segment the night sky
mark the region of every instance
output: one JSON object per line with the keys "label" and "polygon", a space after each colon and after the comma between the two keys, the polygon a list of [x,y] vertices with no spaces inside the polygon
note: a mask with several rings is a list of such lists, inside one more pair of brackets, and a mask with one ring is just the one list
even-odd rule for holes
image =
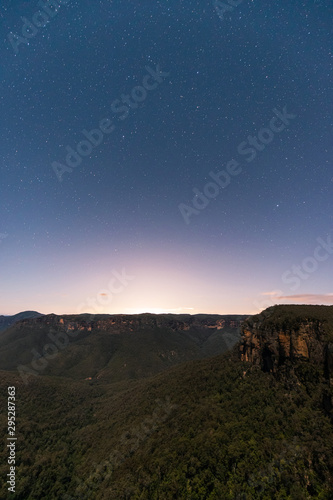
{"label": "night sky", "polygon": [[83,312],[103,313],[169,312],[202,313],[253,313],[275,303],[314,303],[333,304],[333,226],[332,215],[333,167],[333,9],[331,1],[242,0],[229,2],[194,0],[64,0],[56,13],[46,1],[5,1],[1,5],[0,112],[1,119],[0,250],[1,275],[0,314],[13,314],[27,309],[60,314]]}

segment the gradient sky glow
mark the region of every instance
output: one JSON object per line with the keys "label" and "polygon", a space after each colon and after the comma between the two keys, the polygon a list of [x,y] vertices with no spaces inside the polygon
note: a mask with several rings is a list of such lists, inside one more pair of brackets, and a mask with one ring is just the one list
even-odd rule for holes
{"label": "gradient sky glow", "polygon": [[[62,314],[79,312],[106,313],[163,312],[239,314],[253,313],[275,303],[333,303],[333,247],[332,193],[333,189],[333,51],[332,1],[265,2],[245,0],[222,18],[214,1],[180,0],[146,1],[72,0],[61,6],[56,15],[15,51],[7,35],[13,33],[22,36],[23,17],[31,21],[39,8],[38,2],[14,0],[1,7],[0,84],[1,145],[0,150],[0,263],[1,269],[0,314],[13,314],[25,310]],[[96,129],[103,118],[112,120],[116,128],[71,172],[65,172],[60,183],[52,167],[53,162],[65,163],[66,145],[74,149],[85,138],[81,131]],[[195,188],[202,192],[213,174],[225,169],[230,159],[238,162],[243,170],[186,224],[178,205],[192,206]],[[296,117],[247,163],[238,146],[268,126],[276,110],[285,108]],[[110,105],[142,84],[148,68],[158,67],[168,75],[122,120]],[[126,284],[114,281],[116,272],[133,277]]]}

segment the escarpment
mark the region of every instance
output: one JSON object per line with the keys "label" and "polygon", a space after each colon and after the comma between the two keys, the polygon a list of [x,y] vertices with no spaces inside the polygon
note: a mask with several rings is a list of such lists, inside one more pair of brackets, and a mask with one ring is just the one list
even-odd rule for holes
{"label": "escarpment", "polygon": [[333,420],[333,306],[286,306],[282,305],[270,308],[259,315],[248,318],[243,324],[241,341],[239,347],[239,356],[241,361],[250,363],[254,367],[258,367],[265,372],[272,373],[276,378],[284,380],[289,388],[305,383],[307,390],[318,390],[322,396],[323,407]]}

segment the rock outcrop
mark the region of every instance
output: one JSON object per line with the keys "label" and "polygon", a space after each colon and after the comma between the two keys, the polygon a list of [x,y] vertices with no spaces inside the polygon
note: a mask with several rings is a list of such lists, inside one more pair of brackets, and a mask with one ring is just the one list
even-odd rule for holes
{"label": "rock outcrop", "polygon": [[172,314],[104,315],[83,314],[77,315],[60,315],[50,314],[42,317],[18,322],[0,336],[0,369],[15,370],[19,365],[21,370],[41,370],[45,375],[68,376],[80,379],[86,379],[90,377],[94,380],[104,377],[112,382],[154,375],[179,363],[214,356],[233,348],[240,339],[240,325],[245,316],[233,315],[176,315]]}
{"label": "rock outcrop", "polygon": [[60,315],[50,314],[42,317],[20,322],[17,326],[20,327],[45,325],[67,331],[71,331],[76,330],[89,332],[93,330],[116,332],[124,330],[133,332],[143,328],[166,328],[175,331],[187,331],[193,328],[207,331],[216,330],[221,330],[225,328],[239,329],[246,316],[238,316],[232,315],[228,316],[212,315],[195,315],[149,314],[127,315],[120,314],[116,315],[91,315],[87,314],[77,315]]}
{"label": "rock outcrop", "polygon": [[304,323],[300,325],[283,329],[283,326],[261,323],[245,324],[242,333],[242,340],[240,348],[240,357],[242,361],[248,361],[255,365],[260,365],[264,371],[276,372],[279,367],[284,364],[286,360],[294,361],[299,360],[306,360],[316,363],[323,364],[325,359],[325,350],[326,346],[321,329],[320,323],[304,319]]}
{"label": "rock outcrop", "polygon": [[261,368],[264,372],[268,372],[285,381],[287,386],[292,387],[304,381],[304,367],[307,367],[307,381],[315,385],[322,396],[323,407],[333,422],[333,306],[275,306],[268,309],[261,314],[250,318],[243,323],[241,341],[239,347],[239,354],[240,360]]}

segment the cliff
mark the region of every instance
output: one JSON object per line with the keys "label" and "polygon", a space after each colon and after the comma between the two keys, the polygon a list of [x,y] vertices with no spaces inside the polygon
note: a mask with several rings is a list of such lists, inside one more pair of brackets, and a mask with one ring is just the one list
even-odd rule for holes
{"label": "cliff", "polygon": [[89,332],[94,330],[105,331],[112,333],[118,333],[121,331],[133,332],[143,328],[166,328],[175,331],[187,331],[193,328],[205,330],[210,333],[212,329],[219,330],[226,328],[239,329],[246,316],[226,315],[228,316],[199,314],[197,315],[150,314],[127,315],[122,314],[112,315],[91,315],[87,314],[75,315],[59,315],[51,314],[38,318],[21,321],[16,327],[23,328],[27,326],[46,326],[58,328],[68,331],[76,330]]}
{"label": "cliff", "polygon": [[277,378],[283,380],[289,388],[304,383],[308,386],[312,383],[312,388],[320,386],[324,408],[332,418],[333,399],[333,306],[286,306],[282,305],[269,308],[261,314],[247,319],[242,325],[242,336],[239,348],[239,356],[241,361],[249,363],[253,366],[259,367],[265,372],[270,372]]}
{"label": "cliff", "polygon": [[17,370],[23,375],[27,373],[62,376],[94,381],[102,379],[114,382],[151,376],[182,362],[209,357],[222,353],[233,347],[240,340],[240,325],[245,316],[197,315],[149,314],[127,315],[60,315],[50,314],[42,317],[23,320],[17,323],[3,333],[0,338],[0,369]]}

